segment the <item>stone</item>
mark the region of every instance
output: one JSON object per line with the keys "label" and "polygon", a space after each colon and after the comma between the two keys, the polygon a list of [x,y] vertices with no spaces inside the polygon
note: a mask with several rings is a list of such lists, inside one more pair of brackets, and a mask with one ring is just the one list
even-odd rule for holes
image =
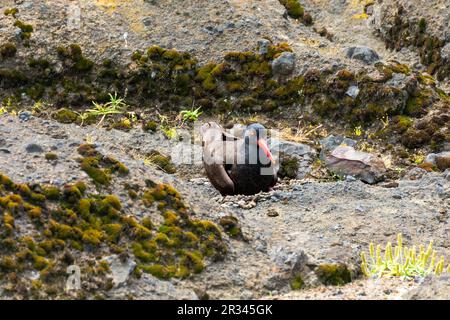
{"label": "stone", "polygon": [[112,255],[105,258],[104,260],[108,262],[109,264],[112,275],[114,286],[119,286],[127,282],[129,276],[134,270],[136,266],[136,262],[130,259],[127,259],[124,261],[121,260],[118,255]]}
{"label": "stone", "polygon": [[425,175],[427,174],[427,171],[423,169],[418,167],[414,167],[405,174],[404,179],[409,180],[416,180],[420,179]]}
{"label": "stone", "polygon": [[360,90],[358,86],[356,85],[352,85],[347,89],[346,94],[354,99],[358,96]]}
{"label": "stone", "polygon": [[450,60],[450,43],[448,43],[443,47],[441,49],[441,56],[443,59],[447,59]]}
{"label": "stone", "polygon": [[265,39],[260,39],[258,42],[258,53],[262,55],[264,55],[268,53],[268,49],[271,43],[269,40]]}
{"label": "stone", "polygon": [[272,69],[274,76],[286,76],[292,74],[292,73],[295,69],[295,54],[291,52],[284,52],[272,62]]}
{"label": "stone", "polygon": [[437,167],[438,169],[443,171],[449,168],[450,166],[450,153],[449,151],[445,151],[437,154],[433,153],[427,155],[426,160],[425,158],[424,163],[427,163]]}
{"label": "stone", "polygon": [[273,208],[269,208],[267,211],[267,216],[270,217],[275,217],[279,216],[279,213],[277,209]]}
{"label": "stone", "polygon": [[228,130],[229,133],[234,136],[239,138],[243,138],[244,136],[244,132],[246,128],[246,126],[242,124],[234,124],[232,128]]}
{"label": "stone", "polygon": [[329,152],[331,152],[339,146],[342,145],[350,146],[351,147],[355,147],[357,143],[355,140],[341,136],[335,136],[331,135],[319,141],[321,146],[320,158],[321,160],[325,160],[325,154]]}
{"label": "stone", "polygon": [[22,121],[27,121],[31,119],[32,117],[32,113],[28,111],[24,111],[19,114],[19,119]]}
{"label": "stone", "polygon": [[289,175],[291,178],[295,178],[295,173],[297,179],[301,179],[305,177],[311,170],[311,165],[313,161],[316,156],[316,150],[309,146],[305,144],[288,141],[282,139],[270,138],[268,140],[268,144],[271,150],[272,154],[277,161],[277,165],[283,166],[284,161],[289,161],[295,158],[298,163],[298,168],[291,170],[296,170],[297,173],[293,172],[293,176]]}
{"label": "stone", "polygon": [[308,145],[280,139],[271,138],[267,141],[271,151],[274,154],[283,153],[287,154],[291,156],[303,157],[307,155],[313,158],[316,154],[316,151]]}
{"label": "stone", "polygon": [[372,64],[380,59],[379,55],[372,49],[370,47],[364,46],[354,46],[346,49],[346,56],[351,59],[354,59],[362,61],[366,63],[367,64]]}
{"label": "stone", "polygon": [[386,172],[386,168],[382,159],[372,154],[355,150],[352,146],[339,146],[329,154],[325,156],[325,164],[328,169],[338,175],[343,176],[352,176],[367,183],[372,184],[382,180],[384,175]]}
{"label": "stone", "polygon": [[31,143],[27,145],[26,148],[25,148],[28,153],[40,153],[44,152],[43,148],[39,145],[34,143]]}
{"label": "stone", "polygon": [[427,276],[422,282],[419,286],[409,291],[403,295],[402,299],[413,300],[450,300],[450,277],[446,275],[439,276],[441,277],[433,276]]}

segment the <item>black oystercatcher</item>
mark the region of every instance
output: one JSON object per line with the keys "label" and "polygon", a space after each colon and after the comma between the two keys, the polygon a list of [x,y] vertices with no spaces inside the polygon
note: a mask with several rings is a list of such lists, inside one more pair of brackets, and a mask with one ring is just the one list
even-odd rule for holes
{"label": "black oystercatcher", "polygon": [[246,127],[243,138],[239,138],[225,132],[220,125],[214,122],[210,122],[203,125],[201,129],[203,144],[203,162],[206,173],[213,186],[223,195],[232,195],[239,194],[250,195],[255,194],[261,191],[268,191],[275,185],[277,178],[274,159],[266,142],[266,130],[260,123],[252,124]]}

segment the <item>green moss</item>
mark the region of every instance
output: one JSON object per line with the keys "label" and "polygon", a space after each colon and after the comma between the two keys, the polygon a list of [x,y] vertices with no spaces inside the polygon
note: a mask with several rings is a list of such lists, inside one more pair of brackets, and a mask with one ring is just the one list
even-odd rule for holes
{"label": "green moss", "polygon": [[58,239],[64,239],[62,240],[69,239],[79,239],[82,235],[81,231],[79,229],[71,227],[71,226],[59,223],[53,220],[50,220],[50,229],[55,235]]}
{"label": "green moss", "polygon": [[299,163],[298,158],[283,154],[279,156],[281,156],[282,160],[280,164],[279,172],[278,173],[279,177],[284,178],[295,179],[297,176],[299,168]]}
{"label": "green moss", "polygon": [[16,44],[9,42],[0,46],[0,58],[4,59],[7,58],[11,58],[15,56],[17,52]]}
{"label": "green moss", "polygon": [[351,273],[348,269],[344,264],[321,264],[316,268],[315,273],[318,277],[319,281],[326,285],[340,286],[345,284],[351,282]]}
{"label": "green moss", "polygon": [[153,224],[150,218],[148,217],[144,217],[142,220],[142,225],[148,229],[151,230],[153,228]]}
{"label": "green moss", "polygon": [[168,279],[174,276],[175,273],[173,267],[169,268],[159,264],[154,264],[156,265],[144,266],[140,266],[140,267],[143,271],[152,275],[160,279]]}
{"label": "green moss", "polygon": [[34,268],[38,270],[42,270],[49,266],[49,261],[43,257],[41,257],[37,255],[36,254],[33,258],[33,264]]}
{"label": "green moss", "polygon": [[20,35],[21,37],[21,39],[25,40],[30,39],[31,35],[32,34],[34,30],[32,25],[28,24],[25,23],[19,20],[16,20],[14,24],[14,26],[18,27],[21,31]]}
{"label": "green moss", "polygon": [[216,81],[212,75],[208,75],[204,81],[202,82],[202,86],[204,90],[209,91],[213,91],[217,88],[217,84]]}
{"label": "green moss", "polygon": [[142,129],[147,132],[149,131],[156,132],[158,127],[158,126],[157,122],[150,120],[152,121],[147,121],[143,123]]}
{"label": "green moss", "polygon": [[410,75],[411,73],[411,69],[407,66],[409,65],[399,63],[399,62],[394,61],[389,64],[389,68],[394,72],[397,73],[401,73],[406,75]]}
{"label": "green moss", "polygon": [[45,155],[45,159],[48,161],[53,161],[58,159],[58,158],[57,154],[53,153],[46,153]]}
{"label": "green moss", "polygon": [[63,195],[65,200],[70,203],[74,203],[78,202],[81,198],[83,194],[83,192],[75,185],[65,185],[63,189]]}
{"label": "green moss", "polygon": [[427,22],[426,22],[425,18],[421,18],[418,23],[418,27],[420,32],[423,33],[425,32],[427,26]]}
{"label": "green moss", "polygon": [[176,172],[176,168],[172,162],[170,157],[162,154],[155,150],[153,150],[148,156],[152,163],[156,165],[158,169],[159,169],[167,173],[172,174]]}
{"label": "green moss", "polygon": [[84,231],[82,235],[82,240],[84,243],[96,246],[100,245],[104,236],[103,232],[93,229],[89,229],[85,231]]}
{"label": "green moss", "polygon": [[226,84],[228,91],[233,92],[240,92],[245,90],[246,89],[246,85],[242,82],[236,81],[231,81]]}
{"label": "green moss", "polygon": [[194,273],[199,273],[204,270],[204,265],[201,253],[197,252],[192,252],[184,250],[182,253],[182,257],[180,261],[180,265],[185,267],[190,270]]}
{"label": "green moss", "polygon": [[225,231],[230,237],[243,239],[243,236],[242,231],[237,218],[232,216],[225,216],[220,219],[219,224],[223,227]]}
{"label": "green moss", "polygon": [[52,118],[59,122],[64,123],[72,123],[77,121],[79,117],[79,115],[73,111],[70,110],[65,108],[62,108],[52,114]]}
{"label": "green moss", "polygon": [[0,259],[0,270],[2,270],[4,272],[11,272],[16,271],[19,269],[18,265],[15,260],[15,259],[9,256],[5,256]]}
{"label": "green moss", "polygon": [[96,183],[102,185],[107,185],[110,183],[111,179],[110,175],[105,171],[100,168],[100,163],[98,159],[91,157],[87,157],[89,158],[83,158],[81,161],[81,169],[88,174],[91,179]]}
{"label": "green moss", "polygon": [[313,24],[313,20],[312,16],[308,13],[304,13],[303,18],[302,16],[302,21],[305,25],[309,26]]}
{"label": "green moss", "polygon": [[423,146],[423,145],[428,144],[431,140],[431,136],[427,131],[423,130],[419,130],[412,128],[410,128],[402,135],[401,140],[402,144],[411,149]]}
{"label": "green moss", "polygon": [[84,73],[89,71],[94,67],[94,62],[87,58],[83,56],[82,50],[80,46],[76,44],[71,44],[70,46],[66,47],[61,46],[57,48],[57,52],[59,56],[67,61],[71,61],[69,65],[70,69],[76,72]]}
{"label": "green moss", "polygon": [[142,52],[138,50],[138,51],[133,52],[131,58],[134,61],[138,61],[142,58],[143,54]]}
{"label": "green moss", "polygon": [[132,129],[132,125],[131,121],[127,118],[123,118],[118,121],[113,123],[110,127],[117,130],[128,131]]}
{"label": "green moss", "polygon": [[413,121],[410,117],[406,116],[396,116],[392,119],[392,123],[391,125],[393,129],[394,130],[401,133],[405,132],[406,130],[412,126],[413,122]]}
{"label": "green moss", "polygon": [[4,14],[6,16],[10,15],[14,17],[19,13],[19,9],[17,8],[8,8],[10,9],[5,9]]}
{"label": "green moss", "polygon": [[165,51],[166,50],[158,46],[153,46],[149,48],[148,47],[147,53],[148,57],[154,59],[160,58],[164,53]]}
{"label": "green moss", "polygon": [[410,97],[407,101],[406,107],[405,110],[405,114],[411,116],[418,116],[424,113],[426,108],[430,106],[430,102],[428,98],[424,95],[420,95],[416,97]]}
{"label": "green moss", "polygon": [[39,219],[41,217],[42,213],[42,209],[38,207],[35,207],[27,211],[28,216],[32,219]]}
{"label": "green moss", "polygon": [[304,14],[304,10],[298,0],[279,0],[279,1],[286,9],[290,17],[296,19],[302,18]]}
{"label": "green moss", "polygon": [[301,275],[297,275],[291,280],[290,285],[291,289],[294,290],[299,290],[303,288],[304,286],[304,281]]}

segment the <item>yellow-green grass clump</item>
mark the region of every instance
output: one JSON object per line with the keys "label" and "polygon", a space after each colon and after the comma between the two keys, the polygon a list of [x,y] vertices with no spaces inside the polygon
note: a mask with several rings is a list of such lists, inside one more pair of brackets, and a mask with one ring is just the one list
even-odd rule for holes
{"label": "yellow-green grass clump", "polygon": [[402,234],[397,234],[397,244],[394,248],[389,241],[384,250],[384,255],[380,244],[376,246],[371,242],[369,246],[369,255],[367,257],[365,252],[361,252],[361,269],[364,274],[369,277],[375,276],[378,277],[393,277],[397,276],[407,278],[424,277],[430,274],[440,275],[445,272],[450,273],[450,265],[445,268],[445,261],[444,256],[437,257],[437,253],[433,248],[433,241],[430,241],[427,247],[423,245],[408,247],[403,246]]}

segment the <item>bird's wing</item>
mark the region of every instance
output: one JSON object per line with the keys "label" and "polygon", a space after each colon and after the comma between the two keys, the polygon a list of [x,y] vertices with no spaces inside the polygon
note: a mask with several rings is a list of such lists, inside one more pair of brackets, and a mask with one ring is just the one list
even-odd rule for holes
{"label": "bird's wing", "polygon": [[205,143],[211,141],[215,141],[219,140],[224,141],[233,141],[238,140],[238,138],[226,132],[225,131],[220,125],[215,122],[210,122],[203,124],[200,130],[200,132],[202,136],[202,141]]}
{"label": "bird's wing", "polygon": [[203,162],[206,173],[213,186],[223,195],[230,195],[234,194],[234,184],[227,172],[226,167],[234,161],[233,142],[215,141],[210,141],[204,145],[203,154]]}

